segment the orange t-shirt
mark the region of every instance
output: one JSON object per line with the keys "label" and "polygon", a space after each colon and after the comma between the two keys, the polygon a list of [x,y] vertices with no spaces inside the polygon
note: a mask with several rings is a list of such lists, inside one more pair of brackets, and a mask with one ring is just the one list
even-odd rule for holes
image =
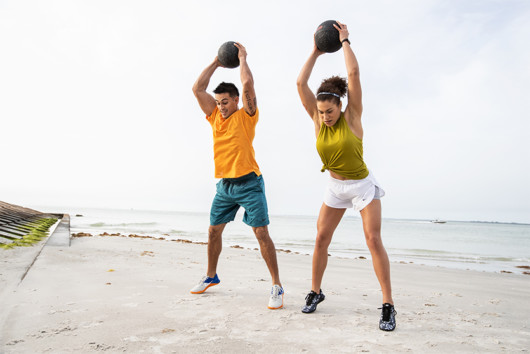
{"label": "orange t-shirt", "polygon": [[258,109],[252,117],[242,108],[235,112],[225,120],[216,106],[210,117],[206,115],[206,118],[212,126],[215,170],[215,178],[236,178],[254,172],[259,176],[261,173],[258,165],[255,159],[255,153],[252,144],[255,134],[255,127],[258,121],[259,113]]}

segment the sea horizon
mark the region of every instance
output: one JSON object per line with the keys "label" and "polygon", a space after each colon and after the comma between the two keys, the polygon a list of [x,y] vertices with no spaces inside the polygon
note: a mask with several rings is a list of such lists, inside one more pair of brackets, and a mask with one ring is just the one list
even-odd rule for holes
{"label": "sea horizon", "polygon": [[[165,212],[200,214],[209,214],[209,211],[194,211],[158,208],[136,208],[132,207],[128,208],[122,207],[73,206],[61,206],[39,205],[34,205],[26,206],[29,208],[44,212],[53,213],[63,213],[73,215],[72,211],[77,210],[89,210],[93,209],[96,210],[101,209],[119,211],[154,212],[158,212],[167,213]],[[439,220],[445,222],[459,222],[480,223],[505,224],[530,225],[530,222],[510,221],[467,219],[442,218],[402,217],[397,217],[393,216],[385,217],[383,214],[382,219],[386,220],[423,221],[435,222]],[[318,217],[318,214],[274,213],[269,213],[269,217]],[[361,217],[357,215],[352,215],[347,212],[343,218],[348,218],[361,219]],[[70,212],[65,212],[66,210]]]}

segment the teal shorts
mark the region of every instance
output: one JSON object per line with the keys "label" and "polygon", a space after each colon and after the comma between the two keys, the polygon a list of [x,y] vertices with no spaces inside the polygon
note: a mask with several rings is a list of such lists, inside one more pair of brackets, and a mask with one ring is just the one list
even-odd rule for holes
{"label": "teal shorts", "polygon": [[226,178],[222,179],[217,183],[216,188],[217,192],[212,203],[210,214],[210,224],[214,226],[226,223],[233,221],[239,208],[242,207],[246,210],[243,217],[243,222],[252,227],[257,227],[269,225],[267,201],[266,202],[264,181],[262,175],[258,176],[253,172],[238,178]]}

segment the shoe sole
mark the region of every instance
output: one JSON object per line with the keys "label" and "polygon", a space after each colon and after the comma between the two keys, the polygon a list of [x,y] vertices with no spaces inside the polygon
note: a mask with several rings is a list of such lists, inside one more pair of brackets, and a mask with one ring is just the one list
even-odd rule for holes
{"label": "shoe sole", "polygon": [[200,294],[204,293],[207,289],[211,287],[220,284],[218,283],[210,283],[206,288],[201,291],[196,292],[190,291],[191,294]]}
{"label": "shoe sole", "polygon": [[283,303],[281,306],[277,307],[269,307],[268,305],[268,309],[270,309],[274,310],[283,308]]}
{"label": "shoe sole", "polygon": [[283,308],[283,302],[282,300],[282,305],[278,307],[272,307],[268,306],[268,309],[270,309],[274,310]]}
{"label": "shoe sole", "polygon": [[395,327],[391,329],[386,329],[378,328],[381,330],[386,332],[390,332],[395,330]]}

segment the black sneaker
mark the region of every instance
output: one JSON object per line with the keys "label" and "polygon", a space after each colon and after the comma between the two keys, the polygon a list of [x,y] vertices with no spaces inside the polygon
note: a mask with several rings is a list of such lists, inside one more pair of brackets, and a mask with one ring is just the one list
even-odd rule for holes
{"label": "black sneaker", "polygon": [[388,303],[384,303],[380,309],[382,309],[381,315],[379,323],[379,328],[384,331],[392,331],[395,329],[396,325],[395,316],[397,313],[394,308],[394,306]]}
{"label": "black sneaker", "polygon": [[312,291],[306,296],[306,305],[302,308],[302,312],[305,313],[311,313],[315,311],[317,307],[317,305],[325,299],[325,295],[322,292],[322,290],[319,291],[321,292],[317,294],[316,292]]}

